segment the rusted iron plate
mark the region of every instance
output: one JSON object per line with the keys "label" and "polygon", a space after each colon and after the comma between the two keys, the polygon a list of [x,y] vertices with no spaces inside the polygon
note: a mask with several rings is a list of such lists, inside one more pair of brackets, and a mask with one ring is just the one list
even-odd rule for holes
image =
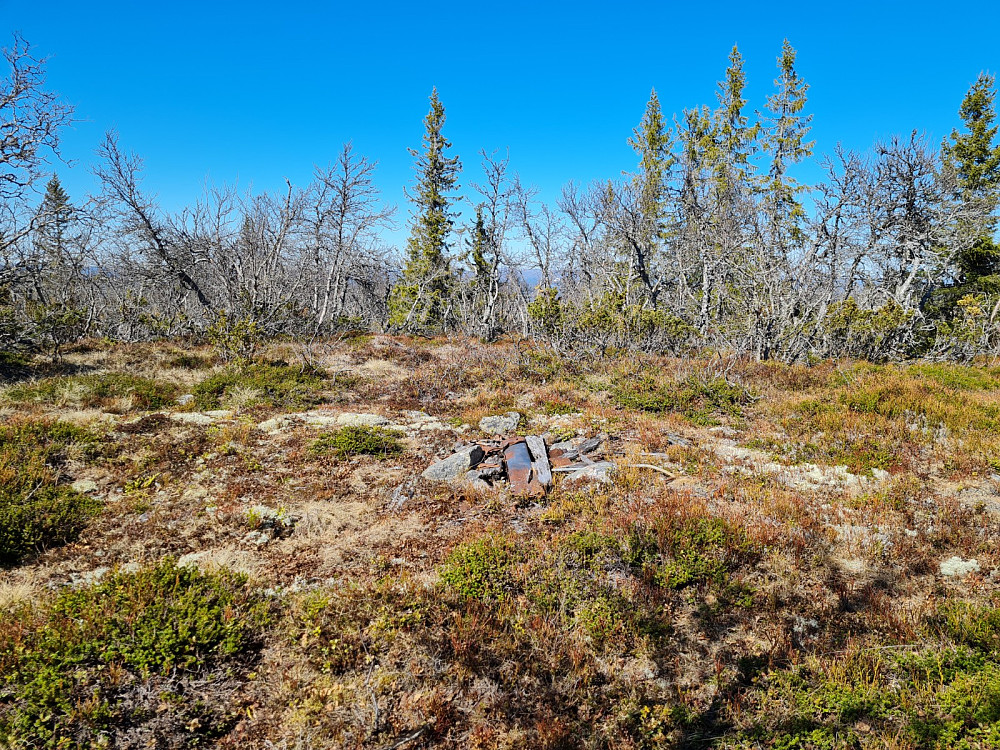
{"label": "rusted iron plate", "polygon": [[532,464],[534,477],[542,486],[546,488],[552,485],[552,475],[546,448],[544,440],[540,436],[532,435],[524,438],[532,458]]}
{"label": "rusted iron plate", "polygon": [[531,457],[527,445],[523,442],[517,442],[507,447],[504,454],[508,477],[512,493],[516,495],[526,496],[530,494],[529,483],[532,478],[532,470]]}

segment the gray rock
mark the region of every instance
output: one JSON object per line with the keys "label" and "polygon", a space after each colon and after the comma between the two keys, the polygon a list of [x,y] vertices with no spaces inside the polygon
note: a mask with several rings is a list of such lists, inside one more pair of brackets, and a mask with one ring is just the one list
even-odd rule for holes
{"label": "gray rock", "polygon": [[491,485],[484,480],[480,472],[473,470],[466,473],[465,478],[465,484],[477,490],[482,491],[491,489]]}
{"label": "gray rock", "polygon": [[597,436],[593,438],[590,438],[581,442],[577,448],[580,454],[584,454],[596,451],[602,444],[603,440]]}
{"label": "gray rock", "polygon": [[415,483],[412,478],[405,481],[395,488],[390,497],[387,506],[390,511],[399,511],[409,502],[415,497]]}
{"label": "gray rock", "polygon": [[71,485],[71,489],[76,492],[85,494],[95,492],[98,488],[96,481],[86,479],[75,480]]}
{"label": "gray rock", "polygon": [[494,435],[507,433],[515,431],[521,419],[521,413],[511,411],[503,415],[493,415],[482,418],[479,423],[479,429],[484,433]]}
{"label": "gray rock", "polygon": [[469,470],[475,468],[482,460],[484,456],[483,450],[477,445],[473,445],[462,451],[454,454],[433,464],[422,473],[423,478],[436,481],[452,481],[464,477]]}
{"label": "gray rock", "polygon": [[479,466],[477,469],[479,476],[486,481],[495,481],[504,478],[504,470],[502,466],[486,466],[488,467]]}
{"label": "gray rock", "polygon": [[233,410],[211,410],[209,411],[205,411],[203,415],[210,417],[214,419],[228,419],[232,418],[233,414]]}
{"label": "gray rock", "polygon": [[872,477],[877,481],[884,481],[890,478],[891,474],[887,471],[876,467],[871,469]]}
{"label": "gray rock", "polygon": [[548,452],[561,451],[563,456],[568,460],[574,460],[579,457],[580,453],[578,449],[569,440],[551,445]]}
{"label": "gray rock", "polygon": [[259,531],[252,531],[244,536],[243,541],[248,544],[260,547],[269,543],[272,539],[271,535],[267,533]]}
{"label": "gray rock", "polygon": [[616,467],[614,463],[610,462],[602,461],[578,470],[568,474],[564,480],[564,483],[581,483],[594,482],[602,484],[608,484],[612,482],[612,477]]}
{"label": "gray rock", "polygon": [[194,395],[189,393],[188,394],[184,394],[178,397],[176,400],[179,405],[186,405],[194,401]]}
{"label": "gray rock", "polygon": [[956,555],[945,560],[940,563],[940,571],[943,576],[950,577],[964,577],[970,573],[980,572],[980,565],[977,559],[972,559],[966,560]]}
{"label": "gray rock", "polygon": [[216,421],[210,416],[195,412],[189,413],[174,413],[169,416],[174,421],[187,424],[200,425],[211,425]]}

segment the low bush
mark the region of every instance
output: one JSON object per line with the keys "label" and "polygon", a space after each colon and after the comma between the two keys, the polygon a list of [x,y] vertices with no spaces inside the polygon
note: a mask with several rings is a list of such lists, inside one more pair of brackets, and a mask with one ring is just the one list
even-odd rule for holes
{"label": "low bush", "polygon": [[403,434],[399,431],[376,426],[359,426],[345,426],[335,431],[322,434],[310,444],[309,451],[318,455],[331,454],[341,459],[357,455],[368,455],[383,458],[399,454],[404,449],[398,440]]}
{"label": "low bush", "polygon": [[703,379],[692,376],[682,380],[662,380],[648,373],[635,373],[629,372],[620,374],[613,379],[611,394],[615,403],[623,407],[654,413],[677,412],[682,414],[695,424],[706,425],[716,424],[715,414],[741,416],[742,407],[754,401],[754,396],[747,388],[720,378]]}
{"label": "low bush", "polygon": [[196,407],[203,410],[216,409],[237,395],[245,405],[266,405],[284,407],[301,407],[320,403],[319,393],[324,383],[325,374],[315,369],[290,366],[284,363],[254,363],[243,366],[231,366],[212,375],[195,386],[193,392]]}
{"label": "low bush", "polygon": [[0,426],[0,564],[15,564],[28,554],[74,540],[100,508],[99,501],[75,491],[62,482],[61,467],[73,452],[82,457],[96,449],[96,438],[86,430],[69,424],[57,422],[14,422]]}
{"label": "low bush", "polygon": [[[24,607],[0,623],[0,742],[4,747],[82,748],[124,746],[194,747],[226,732],[235,722],[239,704],[237,687],[256,658],[270,613],[261,599],[248,589],[245,578],[228,572],[202,573],[168,559],[134,573],[115,572],[96,585],[60,593],[51,604]],[[199,700],[179,700],[179,693],[196,684]],[[163,703],[173,704],[164,715]]]}
{"label": "low bush", "polygon": [[33,383],[21,384],[11,387],[4,392],[4,398],[15,403],[36,403],[57,406],[74,406],[118,410],[154,410],[164,408],[174,403],[177,393],[175,386],[150,379],[122,373],[106,373],[47,378]]}

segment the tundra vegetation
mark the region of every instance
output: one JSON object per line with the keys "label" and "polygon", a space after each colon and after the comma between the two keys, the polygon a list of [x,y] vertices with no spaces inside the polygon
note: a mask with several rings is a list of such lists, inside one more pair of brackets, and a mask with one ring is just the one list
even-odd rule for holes
{"label": "tundra vegetation", "polygon": [[[248,747],[253,748],[985,748],[1000,745],[1000,373],[997,365],[996,212],[1000,174],[991,77],[981,76],[961,104],[962,125],[938,150],[914,137],[878,145],[871,155],[835,154],[827,184],[806,187],[790,175],[810,153],[805,93],[790,45],[781,50],[777,88],[756,122],[744,114],[742,60],[734,49],[714,108],[684,111],[669,130],[654,93],[631,141],[640,156],[636,175],[586,189],[570,186],[557,206],[539,205],[499,158],[486,157],[472,224],[456,247],[458,162],[442,132],[445,112],[435,91],[418,159],[411,238],[398,268],[377,237],[392,213],[378,201],[371,163],[348,148],[309,187],[275,196],[216,192],[182,215],[167,215],[141,190],[138,162],[111,133],[101,148],[104,194],[74,205],[53,177],[34,206],[31,190],[72,111],[44,92],[43,65],[15,38],[0,102],[32,101],[36,119],[0,115],[18,142],[0,139],[0,263],[0,746],[14,748]],[[607,482],[556,483],[543,500],[518,500],[503,489],[420,479],[426,465],[477,433],[479,418],[515,410],[521,429],[556,440],[600,436],[618,467]]]}

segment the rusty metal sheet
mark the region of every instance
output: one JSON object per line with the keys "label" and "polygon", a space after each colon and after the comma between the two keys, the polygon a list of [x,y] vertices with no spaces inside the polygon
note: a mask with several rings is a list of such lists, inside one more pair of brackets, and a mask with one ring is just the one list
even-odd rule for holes
{"label": "rusty metal sheet", "polygon": [[543,487],[547,488],[552,485],[552,475],[546,448],[544,440],[540,436],[533,435],[525,437],[525,440],[532,458],[532,464],[534,477]]}
{"label": "rusty metal sheet", "polygon": [[525,496],[531,494],[529,484],[532,478],[532,469],[531,458],[526,442],[517,442],[507,447],[504,454],[508,477],[512,493],[516,495]]}

